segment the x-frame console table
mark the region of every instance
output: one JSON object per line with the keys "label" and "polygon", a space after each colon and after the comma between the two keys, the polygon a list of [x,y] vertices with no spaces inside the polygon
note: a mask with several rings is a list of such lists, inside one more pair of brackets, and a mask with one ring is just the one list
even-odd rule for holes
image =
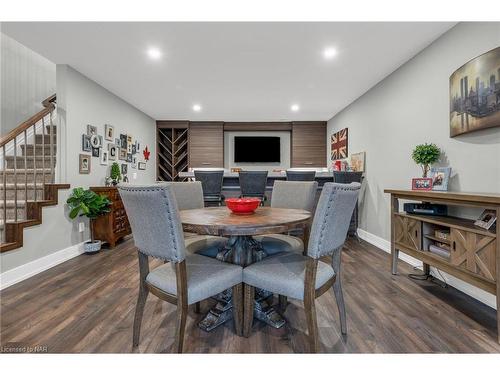
{"label": "x-frame console table", "polygon": [[[400,212],[400,200],[424,202],[443,204],[448,206],[469,207],[495,210],[497,218],[497,229],[500,217],[500,194],[473,194],[449,192],[401,190],[386,189],[385,193],[391,194],[391,242],[392,274],[397,274],[397,263],[399,252],[401,251],[423,262],[424,273],[429,273],[430,266],[440,269],[449,274],[490,293],[496,295],[497,313],[497,339],[500,344],[500,239],[496,228],[491,228],[487,230],[475,225],[473,220],[448,216],[433,216]],[[449,251],[449,257],[435,254],[429,251],[429,244],[442,243]],[[449,237],[445,239],[437,238],[434,234],[436,229],[449,231]]]}

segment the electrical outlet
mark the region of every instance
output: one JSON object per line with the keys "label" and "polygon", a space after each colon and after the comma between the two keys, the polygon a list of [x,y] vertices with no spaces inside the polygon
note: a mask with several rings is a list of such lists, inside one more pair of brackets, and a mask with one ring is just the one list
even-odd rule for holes
{"label": "electrical outlet", "polygon": [[85,228],[85,224],[82,222],[80,222],[79,225],[79,232],[84,232]]}

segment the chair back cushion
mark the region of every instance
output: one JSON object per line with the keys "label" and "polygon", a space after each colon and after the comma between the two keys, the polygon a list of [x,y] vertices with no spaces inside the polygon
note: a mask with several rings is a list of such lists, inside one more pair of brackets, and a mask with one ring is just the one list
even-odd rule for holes
{"label": "chair back cushion", "polygon": [[156,185],[147,186],[137,186],[131,185],[119,186],[119,191],[131,226],[135,244],[139,251],[147,255],[165,260],[176,262],[180,262],[185,259],[185,248],[182,227],[175,198],[170,185]]}
{"label": "chair back cushion", "polygon": [[287,170],[286,173],[288,182],[289,181],[314,181],[316,173],[313,169],[313,171],[305,171],[291,170]]}
{"label": "chair back cushion", "polygon": [[268,171],[239,171],[239,182],[242,196],[249,196],[262,197],[264,196],[267,182]]}
{"label": "chair back cushion", "polygon": [[338,183],[344,184],[348,184],[352,182],[357,182],[361,183],[363,178],[363,172],[359,172],[337,171],[333,171],[333,182]]}
{"label": "chair back cushion", "polygon": [[194,170],[194,173],[196,181],[200,181],[202,185],[203,195],[206,196],[220,196],[221,194],[223,182],[224,170]]}
{"label": "chair back cushion", "polygon": [[302,209],[313,213],[318,183],[315,181],[311,182],[303,181],[285,181],[275,180],[273,188],[271,202],[271,207],[278,208]]}
{"label": "chair back cushion", "polygon": [[179,210],[183,210],[196,209],[204,208],[204,203],[202,185],[201,181],[192,181],[190,182],[163,182],[157,185],[170,185],[174,194],[177,204]]}
{"label": "chair back cushion", "polygon": [[308,256],[316,259],[323,256],[332,254],[337,249],[344,245],[352,214],[358,197],[360,187],[359,183],[344,184],[330,183],[325,183],[316,209],[310,233],[310,237],[308,247]]}

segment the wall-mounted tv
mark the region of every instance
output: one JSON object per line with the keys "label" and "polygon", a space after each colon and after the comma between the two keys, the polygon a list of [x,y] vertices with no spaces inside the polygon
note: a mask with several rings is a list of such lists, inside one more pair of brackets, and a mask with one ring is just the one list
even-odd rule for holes
{"label": "wall-mounted tv", "polygon": [[276,136],[234,136],[234,162],[239,163],[280,163],[280,137]]}

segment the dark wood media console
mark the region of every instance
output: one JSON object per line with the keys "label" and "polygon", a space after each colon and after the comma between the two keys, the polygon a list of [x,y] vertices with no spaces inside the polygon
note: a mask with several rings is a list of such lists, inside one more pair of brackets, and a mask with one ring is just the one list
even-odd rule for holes
{"label": "dark wood media console", "polygon": [[[432,266],[490,293],[496,295],[498,340],[500,344],[500,240],[498,236],[498,230],[491,228],[487,230],[475,225],[473,220],[448,216],[436,216],[409,214],[400,211],[400,199],[424,202],[437,203],[451,206],[480,208],[495,210],[498,219],[500,215],[500,194],[472,194],[448,192],[417,191],[407,190],[394,190],[388,189],[384,192],[391,194],[391,238],[392,274],[397,275],[397,263],[399,250],[423,262],[425,273],[429,273],[429,267]],[[439,255],[429,250],[431,245],[436,245],[449,250],[449,255]],[[440,238],[435,235],[436,230],[449,233],[448,238]]]}

